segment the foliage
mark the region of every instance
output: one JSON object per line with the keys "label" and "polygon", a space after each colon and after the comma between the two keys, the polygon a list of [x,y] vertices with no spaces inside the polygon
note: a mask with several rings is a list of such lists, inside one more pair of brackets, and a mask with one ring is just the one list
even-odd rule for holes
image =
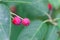
{"label": "foliage", "polygon": [[[59,38],[60,34],[59,31],[60,33],[60,8],[59,10],[60,6],[60,1],[58,0],[7,0],[9,1],[5,0],[7,1],[2,0],[0,3],[0,40],[60,40],[60,36]],[[16,6],[17,9],[16,14],[24,18],[26,17],[30,19],[31,20],[31,24],[27,27],[23,26],[22,24],[18,26],[17,26],[13,24],[12,25],[11,19],[12,21],[10,11],[10,7],[14,5],[15,6]],[[49,15],[49,10],[47,6],[49,2],[50,3],[51,3],[53,7],[52,13],[51,16],[53,21],[51,21],[49,20],[49,16],[48,13]],[[57,23],[57,25],[54,24]]]}

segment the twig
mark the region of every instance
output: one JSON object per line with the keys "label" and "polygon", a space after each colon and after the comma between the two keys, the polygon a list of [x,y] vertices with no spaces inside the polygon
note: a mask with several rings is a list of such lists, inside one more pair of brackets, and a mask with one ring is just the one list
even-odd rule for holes
{"label": "twig", "polygon": [[12,15],[17,16],[22,19],[23,19],[23,18],[19,16],[14,13],[10,12]]}

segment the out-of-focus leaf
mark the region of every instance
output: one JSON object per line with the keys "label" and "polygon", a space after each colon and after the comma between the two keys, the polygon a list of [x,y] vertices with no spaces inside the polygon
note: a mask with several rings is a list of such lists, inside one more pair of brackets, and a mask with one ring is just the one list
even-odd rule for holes
{"label": "out-of-focus leaf", "polygon": [[56,22],[57,20],[59,31],[60,29],[60,14],[57,14],[56,17]]}
{"label": "out-of-focus leaf", "polygon": [[44,37],[47,31],[48,27],[46,24],[42,24],[41,25],[42,21],[36,20],[31,22],[30,26],[26,27],[23,29],[18,37],[18,40],[43,40]]}
{"label": "out-of-focus leaf", "polygon": [[39,16],[45,16],[47,14],[44,14],[48,12],[48,10],[47,6],[48,0],[43,1],[45,0],[18,0],[20,1],[16,0],[15,1],[11,0],[7,0],[10,2],[7,2],[9,6],[15,5],[17,8],[17,12],[15,13],[22,17],[25,18],[23,17],[27,17],[31,19],[37,18]]}
{"label": "out-of-focus leaf", "polygon": [[58,33],[58,28],[55,26],[51,25],[47,26],[49,27],[48,30],[45,40],[58,40],[58,34],[57,31]]}
{"label": "out-of-focus leaf", "polygon": [[[60,40],[60,14],[57,14],[55,20],[56,20],[58,25],[57,24],[58,30],[58,37],[59,35],[58,40]],[[59,13],[59,12],[58,11],[58,13]]]}
{"label": "out-of-focus leaf", "polygon": [[59,40],[60,40],[60,38],[58,39]]}
{"label": "out-of-focus leaf", "polygon": [[11,27],[11,23],[9,22],[11,22],[10,18],[11,20],[9,10],[7,6],[4,4],[0,3],[0,40],[9,40],[10,34],[11,29],[10,31]]}
{"label": "out-of-focus leaf", "polygon": [[52,5],[53,6],[56,8],[59,8],[60,6],[60,0],[49,0],[49,1]]}
{"label": "out-of-focus leaf", "polygon": [[[41,0],[35,0],[33,1],[29,4],[27,3],[28,4],[23,3],[19,3],[17,6],[17,14],[21,16],[23,17],[27,17],[32,18],[30,17],[35,18],[38,16],[45,16],[47,14],[44,14],[48,12],[47,4],[46,4]],[[22,15],[23,15],[24,16],[22,16]]]}
{"label": "out-of-focus leaf", "polygon": [[11,31],[10,40],[17,40],[18,37],[21,32],[24,28],[25,27],[21,25],[17,26],[13,24],[12,23]]}

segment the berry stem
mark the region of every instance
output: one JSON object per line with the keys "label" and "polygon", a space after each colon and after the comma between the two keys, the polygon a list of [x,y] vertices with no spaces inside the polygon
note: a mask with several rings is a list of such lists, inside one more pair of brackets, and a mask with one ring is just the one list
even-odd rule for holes
{"label": "berry stem", "polygon": [[12,15],[11,18],[13,19]]}
{"label": "berry stem", "polygon": [[48,19],[50,23],[51,23],[56,26],[58,24],[54,21],[53,20],[50,14],[46,13],[45,13],[48,17],[50,19]]}
{"label": "berry stem", "polygon": [[55,18],[54,21],[60,20],[60,18]]}
{"label": "berry stem", "polygon": [[46,13],[47,17],[48,15],[49,20],[52,20],[51,16],[49,15],[51,14]]}
{"label": "berry stem", "polygon": [[17,16],[22,19],[23,19],[23,18],[14,13],[10,12],[12,15]]}
{"label": "berry stem", "polygon": [[56,22],[52,21],[51,23],[56,26],[58,25]]}
{"label": "berry stem", "polygon": [[54,10],[50,10],[50,14],[49,12],[50,16],[52,16],[52,11]]}

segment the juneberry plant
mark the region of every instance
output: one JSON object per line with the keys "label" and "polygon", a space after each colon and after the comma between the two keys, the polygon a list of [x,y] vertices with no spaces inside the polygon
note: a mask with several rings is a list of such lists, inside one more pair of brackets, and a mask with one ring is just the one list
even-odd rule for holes
{"label": "juneberry plant", "polygon": [[0,1],[0,40],[60,40],[60,1],[56,0],[13,0],[15,1],[11,0],[6,1],[2,0],[4,1]]}

